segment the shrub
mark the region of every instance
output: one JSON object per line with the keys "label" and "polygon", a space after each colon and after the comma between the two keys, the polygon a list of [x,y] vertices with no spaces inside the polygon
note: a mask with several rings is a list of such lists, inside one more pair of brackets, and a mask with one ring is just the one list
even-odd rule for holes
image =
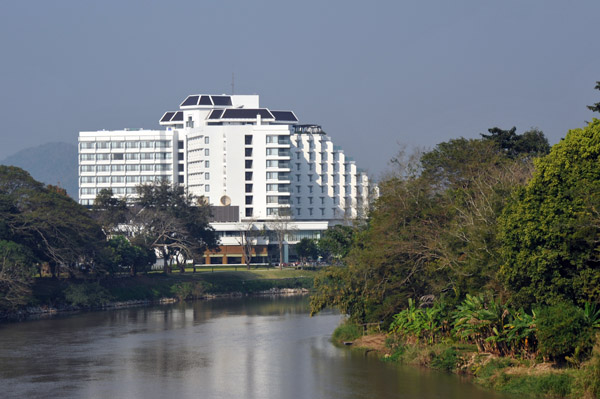
{"label": "shrub", "polygon": [[339,343],[346,341],[351,341],[356,339],[362,336],[362,327],[353,323],[347,321],[342,324],[336,328],[332,335],[332,341]]}
{"label": "shrub", "polygon": [[562,362],[566,360],[576,363],[581,357],[586,355],[590,351],[593,341],[593,330],[585,316],[583,310],[570,303],[563,302],[554,305],[542,308],[538,310],[536,319],[537,335],[540,353],[546,358]]}
{"label": "shrub", "polygon": [[72,284],[67,287],[64,292],[66,301],[73,306],[84,307],[96,307],[105,305],[112,300],[111,296],[106,288],[102,287],[99,283],[83,283],[79,284]]}
{"label": "shrub", "polygon": [[596,398],[600,397],[600,336],[597,336],[591,359],[585,363],[578,374],[574,383],[574,388],[573,397],[584,398]]}
{"label": "shrub", "polygon": [[439,354],[434,354],[432,357],[431,364],[432,368],[436,369],[450,372],[454,370],[460,362],[460,358],[457,351],[452,347],[446,349]]}

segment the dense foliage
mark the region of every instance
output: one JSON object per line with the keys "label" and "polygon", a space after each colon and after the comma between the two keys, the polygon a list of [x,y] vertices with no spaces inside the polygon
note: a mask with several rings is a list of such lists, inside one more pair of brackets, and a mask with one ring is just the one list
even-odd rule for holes
{"label": "dense foliage", "polygon": [[574,301],[579,303],[600,301],[600,260],[598,256],[600,229],[600,120],[595,120],[586,127],[570,131],[565,138],[553,147],[549,155],[537,161],[534,176],[525,187],[517,190],[505,210],[500,223],[500,236],[504,261],[500,275],[503,282],[511,291],[514,301],[527,306],[533,303],[555,303],[562,300]]}

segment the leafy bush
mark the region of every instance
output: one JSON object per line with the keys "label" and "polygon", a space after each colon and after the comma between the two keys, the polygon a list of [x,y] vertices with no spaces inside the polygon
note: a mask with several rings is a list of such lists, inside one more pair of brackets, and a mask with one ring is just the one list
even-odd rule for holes
{"label": "leafy bush", "polygon": [[540,352],[544,357],[561,362],[567,360],[574,362],[578,362],[581,357],[586,355],[591,348],[593,341],[593,330],[585,316],[584,311],[570,303],[564,302],[557,303],[559,304],[541,308],[537,313],[537,336],[539,343]]}
{"label": "leafy bush", "polygon": [[574,383],[574,388],[573,397],[584,398],[596,398],[600,397],[600,337],[596,336],[596,344],[594,347],[592,357],[587,363],[585,363],[578,374]]}
{"label": "leafy bush", "polygon": [[347,321],[342,324],[336,328],[332,335],[332,341],[340,343],[346,341],[352,341],[362,336],[363,331],[361,326],[355,324]]}
{"label": "leafy bush", "polygon": [[84,307],[96,307],[105,305],[112,300],[111,296],[107,289],[103,287],[98,283],[83,283],[79,284],[72,284],[67,287],[64,292],[66,301],[73,306]]}
{"label": "leafy bush", "polygon": [[434,369],[437,369],[450,372],[454,370],[457,366],[461,360],[457,351],[453,348],[448,348],[439,354],[435,354],[432,356],[431,365]]}
{"label": "leafy bush", "polygon": [[173,294],[181,301],[192,299],[197,299],[203,296],[207,289],[207,284],[203,282],[199,281],[197,282],[183,282],[175,285],[171,287],[171,293]]}

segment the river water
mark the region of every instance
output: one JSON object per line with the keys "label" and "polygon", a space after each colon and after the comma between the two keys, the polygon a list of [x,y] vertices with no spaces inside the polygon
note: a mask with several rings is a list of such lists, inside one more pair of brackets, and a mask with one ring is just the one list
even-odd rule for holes
{"label": "river water", "polygon": [[342,318],[335,312],[326,312],[311,318],[308,314],[308,299],[304,297],[251,297],[246,298],[199,301],[192,303],[95,312],[0,325],[0,397],[7,398],[309,398],[403,398],[418,399],[451,398],[471,399],[504,397],[481,389],[450,374],[384,363],[373,357],[330,344],[330,335]]}

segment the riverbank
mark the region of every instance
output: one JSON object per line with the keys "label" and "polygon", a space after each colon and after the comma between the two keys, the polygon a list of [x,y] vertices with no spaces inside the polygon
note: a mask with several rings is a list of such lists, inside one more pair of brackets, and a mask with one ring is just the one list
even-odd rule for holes
{"label": "riverbank", "polygon": [[313,285],[315,271],[303,270],[254,270],[250,271],[233,271],[193,273],[174,273],[169,275],[154,273],[134,277],[110,278],[94,281],[41,278],[36,280],[33,286],[33,297],[29,304],[12,312],[0,313],[0,320],[16,320],[28,318],[32,316],[45,316],[68,312],[102,309],[109,309],[165,303],[171,303],[188,300],[207,299],[223,297],[235,297],[249,295],[284,295],[308,293]]}
{"label": "riverbank", "polygon": [[453,343],[442,343],[430,345],[416,343],[402,344],[393,341],[386,333],[371,333],[363,336],[360,327],[343,324],[333,334],[334,343],[347,346],[354,350],[377,353],[382,361],[399,363],[435,369],[467,376],[476,384],[500,392],[528,397],[563,398],[567,399],[584,398],[598,398],[600,375],[600,347],[595,347],[593,357],[578,368],[562,366],[553,363],[549,363],[495,356],[487,353],[478,353],[476,346]]}

